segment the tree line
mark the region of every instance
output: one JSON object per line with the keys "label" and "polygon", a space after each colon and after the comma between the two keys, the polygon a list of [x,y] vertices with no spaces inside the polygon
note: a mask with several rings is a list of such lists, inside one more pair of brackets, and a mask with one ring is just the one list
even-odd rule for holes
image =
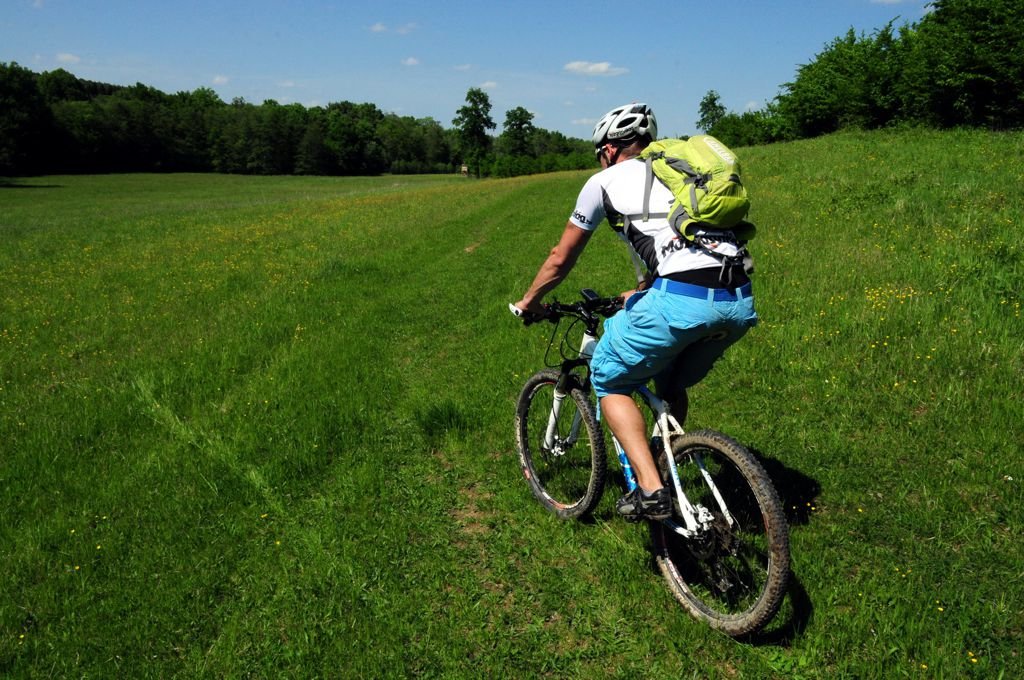
{"label": "tree line", "polygon": [[[169,95],[146,85],[118,86],[80,79],[63,69],[37,74],[14,63],[0,63],[0,175],[78,172],[186,171],[255,174],[357,175],[458,172],[465,165],[476,176],[508,176],[558,170],[596,167],[590,142],[535,127],[532,114],[521,106],[508,111],[499,136],[486,92],[472,87],[448,129],[435,120],[384,113],[373,104],[342,101],[312,108],[268,100],[257,106],[238,97],[227,104],[209,87]],[[716,90],[709,91],[700,103],[697,126],[735,147],[818,136],[848,127],[873,128],[904,124],[940,127],[977,126],[1012,130],[1024,124],[1024,0],[934,0],[922,21],[894,28],[894,21],[872,35],[858,35],[852,30],[830,42],[812,61],[798,67],[796,75],[764,109],[739,113],[726,111]]]}
{"label": "tree line", "polygon": [[[15,63],[0,63],[0,175],[10,176],[66,172],[216,172],[246,174],[362,175],[460,172],[464,163],[472,163],[473,174],[505,176],[595,166],[589,143],[534,126],[532,114],[520,107],[509,111],[503,133],[483,144],[462,128],[446,129],[437,120],[384,113],[375,104],[343,101],[316,108],[267,100],[257,106],[238,97],[227,104],[209,87],[170,95],[147,85],[119,86],[81,79],[62,69],[37,74]],[[486,105],[485,132],[496,127],[489,117],[490,104],[484,92],[474,88],[466,95],[471,117]]]}
{"label": "tree line", "polygon": [[794,81],[783,85],[781,93],[763,109],[741,113],[727,112],[715,90],[709,91],[701,102],[697,126],[731,145],[742,146],[813,137],[851,127],[870,129],[896,125],[918,125],[941,128],[984,127],[996,130],[1024,128],[1024,0],[932,0],[929,13],[919,22],[894,29],[894,21],[872,35],[858,35],[852,30],[834,40],[808,64],[799,66]]}

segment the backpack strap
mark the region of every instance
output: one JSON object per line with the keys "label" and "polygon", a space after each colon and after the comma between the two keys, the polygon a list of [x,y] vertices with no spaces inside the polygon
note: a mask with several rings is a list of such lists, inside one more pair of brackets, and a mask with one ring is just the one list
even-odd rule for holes
{"label": "backpack strap", "polygon": [[646,171],[645,184],[643,202],[642,221],[646,223],[649,219],[650,205],[650,199],[653,186],[653,158],[649,156],[645,159]]}
{"label": "backpack strap", "polygon": [[[692,242],[704,252],[720,262],[719,281],[728,287],[732,286],[732,268],[741,264],[748,275],[753,273],[753,261],[746,247],[746,242],[733,238],[723,238],[724,234],[719,234],[713,237],[697,234]],[[737,247],[737,254],[730,256],[724,255],[709,247],[707,241],[711,240],[727,240]]]}
{"label": "backpack strap", "polygon": [[633,221],[629,215],[622,215],[622,229],[617,231],[618,235],[625,243],[629,250],[631,259],[635,272],[638,285],[646,279],[646,266],[626,235],[626,233],[632,225]]}
{"label": "backpack strap", "polygon": [[642,284],[646,279],[646,268],[636,250],[630,246],[630,255],[635,272],[638,284]]}
{"label": "backpack strap", "polygon": [[[652,217],[660,218],[663,217],[668,217],[668,213],[659,213],[652,215],[650,213],[650,200],[655,176],[653,170],[653,159],[664,157],[664,152],[658,152],[658,153],[647,156],[645,160],[646,170],[645,184],[641,220],[646,223]],[[627,215],[627,227],[629,218]]]}

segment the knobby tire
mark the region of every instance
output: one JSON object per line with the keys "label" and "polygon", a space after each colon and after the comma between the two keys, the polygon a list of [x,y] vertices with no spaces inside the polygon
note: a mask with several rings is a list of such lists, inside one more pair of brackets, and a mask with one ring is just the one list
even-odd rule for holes
{"label": "knobby tire", "polygon": [[[554,451],[544,447],[544,438],[560,373],[555,370],[543,370],[531,376],[524,386],[517,402],[515,427],[517,447],[523,474],[536,498],[550,511],[562,519],[580,518],[590,512],[599,501],[604,487],[607,463],[604,438],[588,393],[575,382],[571,382],[559,415]],[[570,431],[576,413],[580,416],[578,432],[574,440]]]}
{"label": "knobby tire", "polygon": [[[672,448],[685,493],[693,505],[701,504],[713,514],[712,529],[698,539],[683,538],[662,522],[651,522],[656,561],[672,593],[689,613],[713,628],[735,637],[753,633],[764,627],[777,612],[784,598],[789,576],[789,548],[788,527],[777,492],[760,463],[746,448],[723,434],[711,430],[685,434],[674,442]],[[695,462],[698,456],[702,459],[736,523],[730,526]],[[659,462],[664,478],[668,475],[663,453]]]}

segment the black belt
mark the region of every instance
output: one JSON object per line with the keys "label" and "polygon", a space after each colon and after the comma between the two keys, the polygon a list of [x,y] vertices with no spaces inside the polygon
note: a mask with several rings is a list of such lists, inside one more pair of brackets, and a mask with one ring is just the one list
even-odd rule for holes
{"label": "black belt", "polygon": [[[736,265],[723,271],[721,267],[715,267],[691,270],[661,275],[660,278],[710,288],[728,288],[732,289],[740,287],[750,282],[749,277],[742,265]],[[729,286],[724,285],[723,281],[731,281]]]}

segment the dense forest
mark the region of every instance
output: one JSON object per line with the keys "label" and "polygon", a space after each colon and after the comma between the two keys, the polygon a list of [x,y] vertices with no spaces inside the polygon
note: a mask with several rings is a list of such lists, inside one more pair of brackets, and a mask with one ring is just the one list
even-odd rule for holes
{"label": "dense forest", "polygon": [[738,113],[726,112],[716,91],[709,91],[701,103],[698,126],[732,145],[739,146],[813,137],[851,127],[870,129],[898,125],[916,125],[941,128],[960,127],[982,127],[999,130],[1024,128],[1024,0],[934,0],[922,21],[894,28],[895,20],[874,35],[858,35],[852,30],[828,44],[812,61],[798,67],[795,80],[782,86],[782,92],[762,110]]}
{"label": "dense forest", "polygon": [[[0,174],[14,175],[60,172],[91,172],[176,171],[260,174],[371,175],[383,173],[438,173],[458,171],[468,151],[458,129],[446,129],[434,119],[385,114],[375,104],[340,102],[312,108],[268,100],[257,106],[240,98],[225,104],[211,88],[168,94],[142,84],[126,87],[84,80],[62,69],[37,74],[14,63],[0,64]],[[510,111],[505,131],[488,146],[484,168],[475,168],[476,173],[508,175],[593,166],[593,155],[588,144],[532,126],[532,115],[518,108]],[[488,101],[485,113],[474,106],[473,114],[482,115],[491,126]]]}
{"label": "dense forest", "polygon": [[[257,105],[239,98],[227,103],[208,87],[169,95],[146,85],[122,86],[86,81],[62,69],[37,74],[14,63],[0,63],[0,176],[63,172],[191,171],[254,174],[356,175],[457,172],[465,163],[476,176],[507,176],[596,166],[589,143],[534,126],[532,114],[520,106],[508,111],[500,134],[495,136],[490,101],[481,89],[471,88],[448,129],[435,120],[384,113],[373,104],[344,101],[311,108],[269,100]],[[810,62],[797,68],[796,76],[764,110],[728,113],[714,89],[700,102],[698,126],[735,147],[817,136],[848,127],[875,128],[899,124],[941,127],[976,126],[1011,130],[1024,126],[1024,0],[935,0],[921,22],[894,28],[895,21],[870,36],[849,33],[832,41]]]}

